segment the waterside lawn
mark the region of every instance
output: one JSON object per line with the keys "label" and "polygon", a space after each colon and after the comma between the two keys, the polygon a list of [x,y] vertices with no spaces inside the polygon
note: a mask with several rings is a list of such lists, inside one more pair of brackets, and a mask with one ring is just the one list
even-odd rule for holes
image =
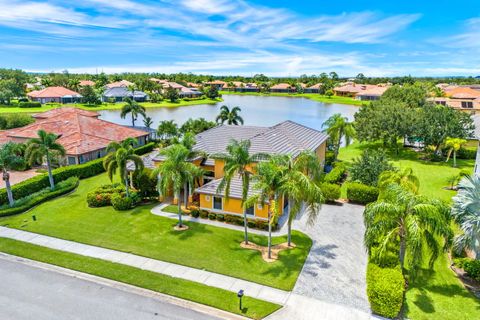
{"label": "waterside lawn", "polygon": [[[110,207],[96,208],[88,208],[85,194],[100,185],[110,183],[105,173],[82,181],[74,193],[45,203],[26,213],[15,216],[0,218],[0,225],[29,231],[88,244],[117,250],[227,275],[286,290],[292,290],[313,242],[309,237],[299,232],[294,232],[292,238],[297,247],[293,249],[282,251],[278,261],[271,263],[265,263],[258,251],[239,248],[244,236],[242,232],[190,222],[185,223],[191,228],[183,233],[172,230],[177,221],[153,215],[150,211],[154,205],[141,206],[129,211],[119,212]],[[267,238],[263,236],[250,235],[251,241],[263,245],[267,245]],[[285,242],[286,236],[273,238],[273,244]],[[35,215],[37,220],[33,222],[32,215]]]}

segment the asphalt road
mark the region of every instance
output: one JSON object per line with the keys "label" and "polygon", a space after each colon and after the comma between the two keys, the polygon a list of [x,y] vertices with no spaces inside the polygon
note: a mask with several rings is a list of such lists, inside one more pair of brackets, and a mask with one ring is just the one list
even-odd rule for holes
{"label": "asphalt road", "polygon": [[73,319],[80,320],[86,319],[91,320],[127,319],[131,320],[158,319],[191,320],[212,320],[219,319],[160,299],[141,295],[52,271],[7,260],[0,258],[0,320],[69,320]]}

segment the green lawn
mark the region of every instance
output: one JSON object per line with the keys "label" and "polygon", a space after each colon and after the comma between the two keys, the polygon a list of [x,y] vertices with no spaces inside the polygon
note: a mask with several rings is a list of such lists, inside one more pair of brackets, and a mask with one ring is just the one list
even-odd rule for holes
{"label": "green lawn", "polygon": [[223,95],[246,95],[267,96],[271,96],[294,97],[301,97],[306,98],[320,102],[327,103],[333,103],[353,105],[360,106],[366,102],[360,101],[350,97],[342,97],[338,96],[326,97],[328,96],[312,93],[297,94],[295,93],[271,93],[249,92],[237,92],[221,91],[220,93]]}
{"label": "green lawn", "polygon": [[[457,160],[457,168],[452,168],[452,159],[449,163],[441,162],[432,162],[419,159],[419,154],[411,149],[404,149],[398,156],[393,152],[389,152],[389,155],[392,160],[394,165],[401,168],[409,167],[413,169],[414,173],[420,179],[420,193],[424,194],[431,197],[435,197],[449,202],[451,198],[456,192],[444,189],[448,184],[448,177],[459,173],[461,169],[468,169],[473,171],[474,164],[474,160]],[[356,142],[347,147],[340,148],[339,159],[349,163],[353,159],[361,155],[362,151],[369,146],[380,148],[381,144],[376,144],[358,143]]]}
{"label": "green lawn", "polygon": [[[292,289],[301,270],[312,243],[311,239],[299,231],[292,234],[293,242],[298,245],[295,249],[282,251],[279,260],[273,263],[264,262],[259,252],[240,248],[240,244],[243,239],[243,232],[191,222],[185,223],[191,228],[183,233],[172,230],[177,220],[152,215],[150,211],[153,205],[139,207],[129,211],[119,212],[110,207],[96,208],[89,208],[86,203],[86,193],[103,184],[110,183],[105,173],[82,181],[74,193],[40,205],[30,212],[15,216],[0,218],[0,225],[26,230],[61,238],[131,253],[236,277],[286,290]],[[252,241],[262,245],[267,245],[267,237],[250,235]],[[274,244],[285,242],[287,237],[278,237],[273,239]],[[37,222],[31,219],[32,214],[36,214]]]}
{"label": "green lawn", "polygon": [[[0,105],[0,113],[31,113],[42,112],[50,110],[59,107],[75,107],[80,108],[86,110],[112,110],[121,109],[124,103],[117,103],[113,104],[109,103],[104,103],[98,106],[94,106],[82,104],[46,104],[39,108],[23,108]],[[149,102],[139,103],[146,108],[164,108],[162,107],[171,108],[203,104],[214,104],[223,101],[220,97],[217,99],[203,99],[187,101],[183,100],[178,100],[178,102],[173,103],[165,100],[157,103]]]}
{"label": "green lawn", "polygon": [[281,306],[246,296],[244,297],[242,312],[238,307],[238,299],[236,293],[208,286],[195,282],[172,277],[124,265],[52,249],[10,239],[0,238],[0,251],[10,254],[86,273],[121,282],[203,304],[234,313],[256,319],[260,319],[279,309]]}

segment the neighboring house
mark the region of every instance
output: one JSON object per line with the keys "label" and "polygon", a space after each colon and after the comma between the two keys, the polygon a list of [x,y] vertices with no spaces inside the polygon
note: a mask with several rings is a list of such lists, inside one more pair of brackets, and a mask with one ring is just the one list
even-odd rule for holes
{"label": "neighboring house", "polygon": [[278,83],[280,84],[276,84],[270,87],[270,92],[283,93],[290,93],[295,92],[295,87],[290,85],[286,83]]}
{"label": "neighboring house", "polygon": [[202,92],[197,89],[199,88],[191,88],[183,87],[183,85],[179,92],[179,96],[182,98],[198,98],[202,96],[203,94]]}
{"label": "neighboring house", "polygon": [[125,100],[125,98],[130,98],[138,102],[145,102],[149,98],[147,94],[146,93],[142,91],[136,90],[132,93],[127,87],[114,87],[106,90],[103,94],[102,99],[104,102],[108,102],[112,100],[110,99],[115,99],[115,102],[121,102]]}
{"label": "neighboring house", "polygon": [[106,87],[108,88],[125,87],[127,88],[128,87],[132,85],[134,85],[135,84],[131,82],[126,80],[122,80],[120,81],[119,81],[107,84]]}
{"label": "neighboring house", "polygon": [[79,84],[81,87],[88,86],[95,86],[95,82],[90,80],[81,80]]}
{"label": "neighboring house", "polygon": [[475,128],[474,133],[472,139],[469,139],[468,145],[472,145],[477,147],[476,159],[475,162],[474,171],[475,175],[480,176],[480,115],[476,114],[478,115],[473,115],[472,118],[474,122]]}
{"label": "neighboring house", "polygon": [[0,144],[10,141],[20,143],[27,142],[29,139],[37,137],[37,131],[42,130],[54,133],[60,136],[57,141],[66,149],[66,156],[63,162],[67,165],[79,164],[103,157],[106,153],[106,148],[111,141],[122,141],[128,138],[135,138],[138,142],[138,146],[145,145],[149,133],[147,132],[126,127],[113,123],[98,119],[99,113],[73,108],[57,108],[43,113],[34,115],[36,121],[33,123],[24,127],[1,131],[0,140]]}
{"label": "neighboring house", "polygon": [[365,101],[370,101],[379,100],[380,98],[389,87],[387,86],[374,86],[366,89],[357,93],[354,97],[358,100]]}
{"label": "neighboring house", "polygon": [[[203,168],[206,172],[200,187],[195,189],[195,193],[199,195],[199,204],[201,209],[233,215],[243,215],[243,210],[241,206],[241,179],[236,177],[232,180],[231,189],[228,202],[225,198],[224,192],[217,192],[218,186],[224,174],[223,169],[224,165],[223,161],[209,158],[211,154],[226,152],[226,148],[231,139],[242,140],[250,140],[251,144],[250,153],[289,154],[296,158],[303,150],[310,150],[316,153],[319,161],[323,164],[325,160],[326,145],[328,137],[325,133],[307,127],[291,121],[286,121],[270,127],[221,125],[196,135],[196,143],[193,149],[207,155],[204,157],[199,156],[191,160],[194,164]],[[246,211],[249,216],[262,219],[266,219],[268,212],[268,205],[258,204]],[[286,212],[288,208],[288,199],[280,199],[280,213]],[[154,167],[160,165],[164,160],[164,156],[158,155],[153,160]],[[255,194],[252,181],[249,194]],[[256,163],[252,163],[253,168]]]}
{"label": "neighboring house", "polygon": [[222,90],[234,92],[258,92],[259,90],[258,86],[254,83],[245,83],[238,81],[233,81],[231,86],[228,81]]}
{"label": "neighboring house", "polygon": [[82,96],[78,93],[69,89],[62,87],[48,87],[41,90],[32,91],[27,94],[28,98],[33,101],[37,101],[43,104],[51,102],[60,103],[74,103],[81,102]]}
{"label": "neighboring house", "polygon": [[452,86],[443,89],[445,93],[445,97],[440,97],[430,98],[429,100],[442,105],[447,105],[457,109],[471,111],[480,111],[480,90],[473,89],[469,87],[465,86]]}
{"label": "neighboring house", "polygon": [[207,86],[212,86],[216,87],[217,90],[222,90],[224,86],[226,86],[227,83],[223,81],[219,80],[213,80],[215,81],[205,82],[204,85]]}
{"label": "neighboring house", "polygon": [[304,91],[306,93],[320,93],[320,90],[322,86],[321,82],[316,84],[305,88]]}

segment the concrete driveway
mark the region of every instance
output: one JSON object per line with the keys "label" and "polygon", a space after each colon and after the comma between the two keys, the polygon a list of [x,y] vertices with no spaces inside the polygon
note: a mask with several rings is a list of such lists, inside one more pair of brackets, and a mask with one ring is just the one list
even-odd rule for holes
{"label": "concrete driveway", "polygon": [[[39,174],[35,171],[38,169],[28,169],[30,170],[22,171],[10,171],[10,181],[11,185],[13,185],[28,179],[35,176]],[[5,183],[1,177],[0,178],[0,189],[5,188]]]}

